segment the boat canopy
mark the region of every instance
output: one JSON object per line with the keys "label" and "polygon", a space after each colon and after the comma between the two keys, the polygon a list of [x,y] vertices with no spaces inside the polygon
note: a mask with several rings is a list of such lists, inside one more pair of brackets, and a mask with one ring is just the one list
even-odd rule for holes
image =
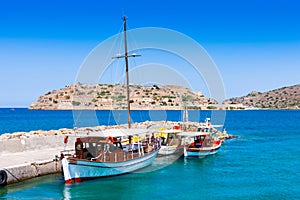
{"label": "boat canopy", "polygon": [[209,125],[201,125],[197,127],[199,128],[209,128],[211,127],[216,128],[225,126],[223,125],[216,125],[210,124],[212,125],[207,126]]}
{"label": "boat canopy", "polygon": [[167,133],[165,134],[170,133],[181,133],[182,131],[183,130],[172,129],[168,129],[166,130],[158,130],[158,132],[163,133]]}
{"label": "boat canopy", "polygon": [[184,132],[177,134],[180,136],[195,137],[196,136],[207,135],[211,134],[208,132]]}
{"label": "boat canopy", "polygon": [[129,136],[138,136],[145,135],[150,133],[148,129],[109,129],[102,131],[101,134],[102,135],[105,137],[112,136],[112,137]]}
{"label": "boat canopy", "polygon": [[144,136],[151,133],[152,132],[147,129],[106,129],[106,130],[95,132],[91,132],[87,134],[78,134],[75,136],[80,136],[87,137],[85,136],[107,137],[111,136],[112,137],[116,137],[133,136]]}

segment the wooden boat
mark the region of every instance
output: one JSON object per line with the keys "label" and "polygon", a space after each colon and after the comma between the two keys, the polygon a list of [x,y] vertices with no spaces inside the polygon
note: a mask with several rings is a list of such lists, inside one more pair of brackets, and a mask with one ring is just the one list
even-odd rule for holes
{"label": "wooden boat", "polygon": [[181,156],[183,153],[183,147],[181,144],[181,137],[177,135],[182,132],[181,130],[173,129],[168,129],[166,130],[160,130],[159,133],[159,137],[161,141],[161,148],[158,153],[159,156],[165,156],[177,154]]}
{"label": "wooden boat", "polygon": [[[123,174],[132,172],[143,168],[151,164],[158,153],[160,146],[159,141],[153,137],[150,139],[146,134],[148,130],[131,129],[130,120],[130,106],[129,87],[128,64],[128,58],[139,56],[137,55],[128,55],[126,37],[126,17],[124,17],[124,30],[125,56],[118,56],[115,58],[125,58],[126,64],[126,78],[127,100],[128,122],[128,129],[119,129],[103,131],[99,133],[87,133],[76,138],[75,147],[75,154],[71,155],[62,154],[62,165],[65,182],[70,183],[79,182],[84,180]],[[135,142],[131,140],[135,136],[143,136],[143,139]]]}
{"label": "wooden boat", "polygon": [[[80,182],[89,179],[123,174],[132,172],[145,167],[151,164],[156,156],[160,148],[160,144],[158,140],[151,140],[149,136],[147,136],[147,130],[137,129],[114,129],[112,130],[108,130],[98,133],[89,134],[88,137],[84,135],[76,138],[75,147],[75,154],[71,156],[62,158],[62,163],[64,178],[66,183]],[[143,139],[136,142],[132,141],[133,136],[143,137]]]}
{"label": "wooden boat", "polygon": [[223,132],[217,129],[218,128],[223,127],[223,125],[215,125],[211,124],[210,119],[211,118],[206,118],[204,123],[200,123],[202,124],[199,126],[197,131],[200,132],[208,132],[212,134],[216,137],[223,142],[227,139],[230,139],[230,135],[228,134],[227,133],[225,127],[223,131]]}
{"label": "wooden boat", "polygon": [[188,140],[188,144],[184,146],[184,157],[199,157],[201,158],[210,155],[216,154],[220,148],[222,144],[221,140],[220,140],[212,134],[208,132],[183,132],[178,134],[179,135],[184,137]]}

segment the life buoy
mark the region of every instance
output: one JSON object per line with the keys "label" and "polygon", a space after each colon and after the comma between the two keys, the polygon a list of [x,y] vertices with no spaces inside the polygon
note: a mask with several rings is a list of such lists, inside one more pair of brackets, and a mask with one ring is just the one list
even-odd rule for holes
{"label": "life buoy", "polygon": [[0,186],[5,186],[7,183],[7,175],[6,171],[2,170],[0,170]]}
{"label": "life buoy", "polygon": [[114,141],[113,137],[109,136],[106,138],[106,143],[110,144],[114,143]]}

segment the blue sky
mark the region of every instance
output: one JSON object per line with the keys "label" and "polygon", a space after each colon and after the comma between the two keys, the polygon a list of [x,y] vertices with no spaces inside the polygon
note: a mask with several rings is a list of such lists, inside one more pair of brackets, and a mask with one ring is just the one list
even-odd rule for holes
{"label": "blue sky", "polygon": [[91,50],[102,41],[119,32],[122,25],[121,16],[125,14],[128,18],[128,29],[144,27],[163,27],[178,31],[192,38],[205,48],[216,64],[223,79],[227,97],[243,96],[253,90],[260,91],[265,91],[285,86],[300,84],[300,62],[300,5],[297,1],[285,0],[262,1],[254,0],[239,1],[229,0],[225,1],[217,0],[205,1],[201,0],[169,1],[156,0],[148,1],[98,1],[94,0],[82,1],[17,1],[0,1],[0,68],[1,72],[0,85],[0,107],[15,107],[20,106],[27,107],[41,95],[52,89],[58,89],[70,84],[74,83],[79,67]]}

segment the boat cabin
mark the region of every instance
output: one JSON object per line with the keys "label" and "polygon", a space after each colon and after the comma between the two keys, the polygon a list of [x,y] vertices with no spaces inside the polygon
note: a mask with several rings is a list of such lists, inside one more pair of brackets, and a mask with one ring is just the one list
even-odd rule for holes
{"label": "boat cabin", "polygon": [[159,138],[161,139],[161,145],[166,146],[171,146],[175,145],[176,146],[181,144],[181,136],[180,136],[177,134],[183,131],[176,129],[170,129],[168,130],[161,130],[159,134]]}
{"label": "boat cabin", "polygon": [[108,151],[123,150],[122,145],[120,141],[120,138],[114,138],[110,137],[106,138],[100,137],[84,137],[80,138],[77,138],[75,144],[75,155],[77,158],[84,159],[90,159],[96,157],[102,151]]}
{"label": "boat cabin", "polygon": [[130,160],[144,155],[153,151],[159,148],[159,142],[157,138],[153,137],[147,137],[129,136],[121,137],[117,136],[115,137],[109,136],[105,137],[99,136],[85,136],[76,138],[75,145],[75,153],[73,156],[74,159],[81,159],[93,161],[104,162],[118,162]]}

